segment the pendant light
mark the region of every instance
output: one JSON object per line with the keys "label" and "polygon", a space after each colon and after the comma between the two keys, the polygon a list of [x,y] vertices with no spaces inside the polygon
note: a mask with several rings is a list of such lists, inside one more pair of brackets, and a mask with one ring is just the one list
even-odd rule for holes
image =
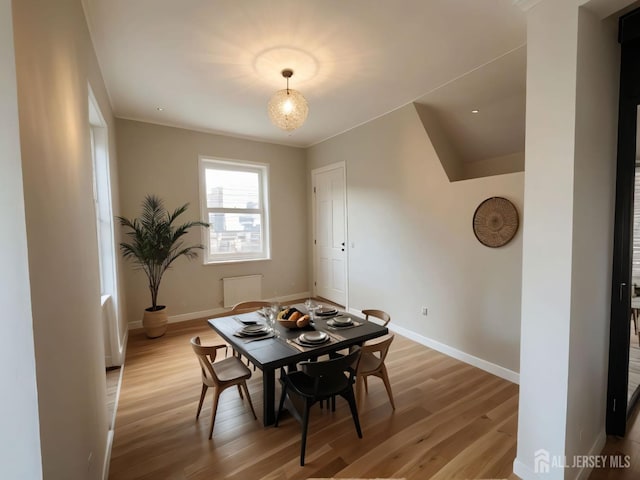
{"label": "pendant light", "polygon": [[308,107],[305,97],[299,92],[289,88],[289,80],[293,75],[293,70],[289,69],[285,69],[281,72],[286,81],[287,85],[286,89],[280,90],[274,93],[268,103],[268,114],[273,124],[285,131],[290,132],[302,126],[308,115]]}

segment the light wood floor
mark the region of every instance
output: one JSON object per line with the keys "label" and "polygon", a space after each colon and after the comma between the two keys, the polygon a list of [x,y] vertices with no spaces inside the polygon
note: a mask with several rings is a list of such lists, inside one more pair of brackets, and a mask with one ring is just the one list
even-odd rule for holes
{"label": "light wood floor", "polygon": [[629,468],[619,468],[615,469],[611,468],[594,469],[590,475],[589,480],[635,480],[640,479],[640,408],[636,407],[635,411],[630,418],[627,435],[623,438],[608,435],[606,444],[601,455],[614,455],[623,457],[628,454],[630,460],[630,464]]}
{"label": "light wood floor", "polygon": [[[518,386],[429,349],[397,334],[386,361],[397,407],[392,411],[382,383],[373,377],[369,381],[369,393],[359,411],[364,438],[358,440],[346,402],[338,398],[335,414],[314,406],[311,416],[305,468],[299,466],[300,425],[291,417],[285,417],[278,428],[262,426],[261,419],[255,421],[234,388],[222,393],[212,441],[207,439],[212,399],[209,392],[199,422],[194,420],[201,387],[199,366],[189,344],[190,336],[200,335],[205,344],[219,342],[218,338],[203,320],[170,325],[167,335],[151,341],[138,331],[130,334],[117,414],[109,478],[113,480],[138,479],[305,479],[310,477],[438,479],[453,478],[512,478],[512,464],[516,454]],[[262,411],[262,378],[258,369],[248,383],[256,412]]]}
{"label": "light wood floor", "polygon": [[[608,436],[605,446],[602,452],[603,455],[611,455],[622,456],[629,455],[630,459],[630,468],[608,468],[594,469],[588,479],[593,480],[637,480],[640,476],[640,407],[637,405],[629,420],[627,433],[624,438],[612,436]],[[638,346],[638,337],[631,325],[629,378],[628,395],[629,399],[640,383],[640,349]]]}
{"label": "light wood floor", "polygon": [[121,370],[119,366],[115,368],[111,368],[106,370],[106,383],[107,387],[106,391],[107,395],[107,409],[109,421],[109,429],[113,429],[112,423],[114,419],[114,412],[116,401],[117,393]]}

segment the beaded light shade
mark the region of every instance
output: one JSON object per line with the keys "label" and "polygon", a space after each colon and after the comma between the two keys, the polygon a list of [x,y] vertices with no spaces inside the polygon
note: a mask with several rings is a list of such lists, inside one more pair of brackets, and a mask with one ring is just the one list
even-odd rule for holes
{"label": "beaded light shade", "polygon": [[305,97],[299,92],[289,88],[288,82],[294,72],[289,69],[284,69],[281,74],[287,79],[287,88],[276,92],[271,98],[268,103],[268,114],[273,124],[285,131],[292,131],[302,126],[308,115],[308,107]]}

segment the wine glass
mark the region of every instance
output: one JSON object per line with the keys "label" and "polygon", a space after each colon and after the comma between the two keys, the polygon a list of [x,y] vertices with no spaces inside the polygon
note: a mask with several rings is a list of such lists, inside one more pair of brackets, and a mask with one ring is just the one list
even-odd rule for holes
{"label": "wine glass", "polygon": [[304,303],[306,309],[309,314],[311,311],[311,310],[315,304],[315,302],[310,298],[308,298]]}
{"label": "wine glass", "polygon": [[315,317],[315,313],[318,307],[318,306],[315,301],[309,298],[305,302],[305,306],[310,316],[310,323],[314,324]]}
{"label": "wine glass", "polygon": [[275,325],[275,322],[280,309],[280,306],[278,302],[273,302],[270,307],[268,311],[268,317],[269,323],[271,326]]}

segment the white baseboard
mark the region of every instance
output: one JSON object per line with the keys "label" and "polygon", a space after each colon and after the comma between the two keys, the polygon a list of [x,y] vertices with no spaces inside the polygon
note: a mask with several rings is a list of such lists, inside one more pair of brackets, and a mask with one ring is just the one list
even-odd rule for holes
{"label": "white baseboard", "polygon": [[108,480],[109,472],[109,468],[112,448],[114,436],[114,431],[109,429],[107,436],[107,442],[102,473],[102,480]]}
{"label": "white baseboard", "polygon": [[[107,480],[109,475],[109,468],[113,443],[115,428],[115,422],[119,401],[124,369],[124,365],[121,365],[119,378],[115,396],[115,399],[112,417],[109,420],[109,427],[106,442],[106,446],[102,473],[102,479]],[[129,336],[125,335],[125,341],[124,345],[126,351],[126,341]]]}
{"label": "white baseboard", "polygon": [[128,340],[128,330],[124,332],[124,333],[120,351],[120,355],[119,364],[122,368],[123,367],[125,362],[126,356],[126,352]]}
{"label": "white baseboard", "polygon": [[[536,473],[532,468],[522,462],[516,457],[513,464],[513,473],[523,480],[537,480],[542,478],[540,474]],[[549,476],[546,473],[545,476]]]}
{"label": "white baseboard", "polygon": [[267,299],[270,300],[274,300],[279,302],[280,303],[288,302],[290,301],[302,299],[306,299],[312,296],[311,292],[307,291],[303,292],[302,292],[289,295],[276,297],[272,299]]}
{"label": "white baseboard", "polygon": [[[432,349],[493,374],[514,383],[519,384],[519,373],[513,371],[501,366],[462,351],[450,346],[419,334],[391,322],[388,326],[389,329]],[[350,308],[348,312],[362,316],[361,310]]]}
{"label": "white baseboard", "polygon": [[[513,462],[513,473],[523,480],[548,480],[551,476],[552,472],[546,473],[537,473],[534,469],[517,458]],[[603,429],[598,435],[589,451],[586,455],[591,456],[600,455],[606,443],[606,434]],[[574,480],[586,480],[590,475],[593,469],[591,468],[583,468],[575,472]],[[573,471],[572,470],[558,469],[558,478],[572,478],[565,476],[565,473]],[[572,463],[571,458],[567,462]]]}
{"label": "white baseboard", "polygon": [[[222,314],[229,311],[229,308],[219,307],[214,309],[169,316],[168,319],[168,323],[175,323],[211,316]],[[275,301],[282,303],[290,301],[309,297],[311,293],[307,291],[268,299],[263,299],[266,301]],[[128,323],[129,330],[142,328],[142,320]]]}
{"label": "white baseboard", "polygon": [[[589,455],[600,455],[605,445],[606,441],[606,434],[603,429],[596,438],[588,454]],[[591,468],[582,468],[577,474],[575,478],[577,480],[586,480],[590,475],[593,469]]]}

